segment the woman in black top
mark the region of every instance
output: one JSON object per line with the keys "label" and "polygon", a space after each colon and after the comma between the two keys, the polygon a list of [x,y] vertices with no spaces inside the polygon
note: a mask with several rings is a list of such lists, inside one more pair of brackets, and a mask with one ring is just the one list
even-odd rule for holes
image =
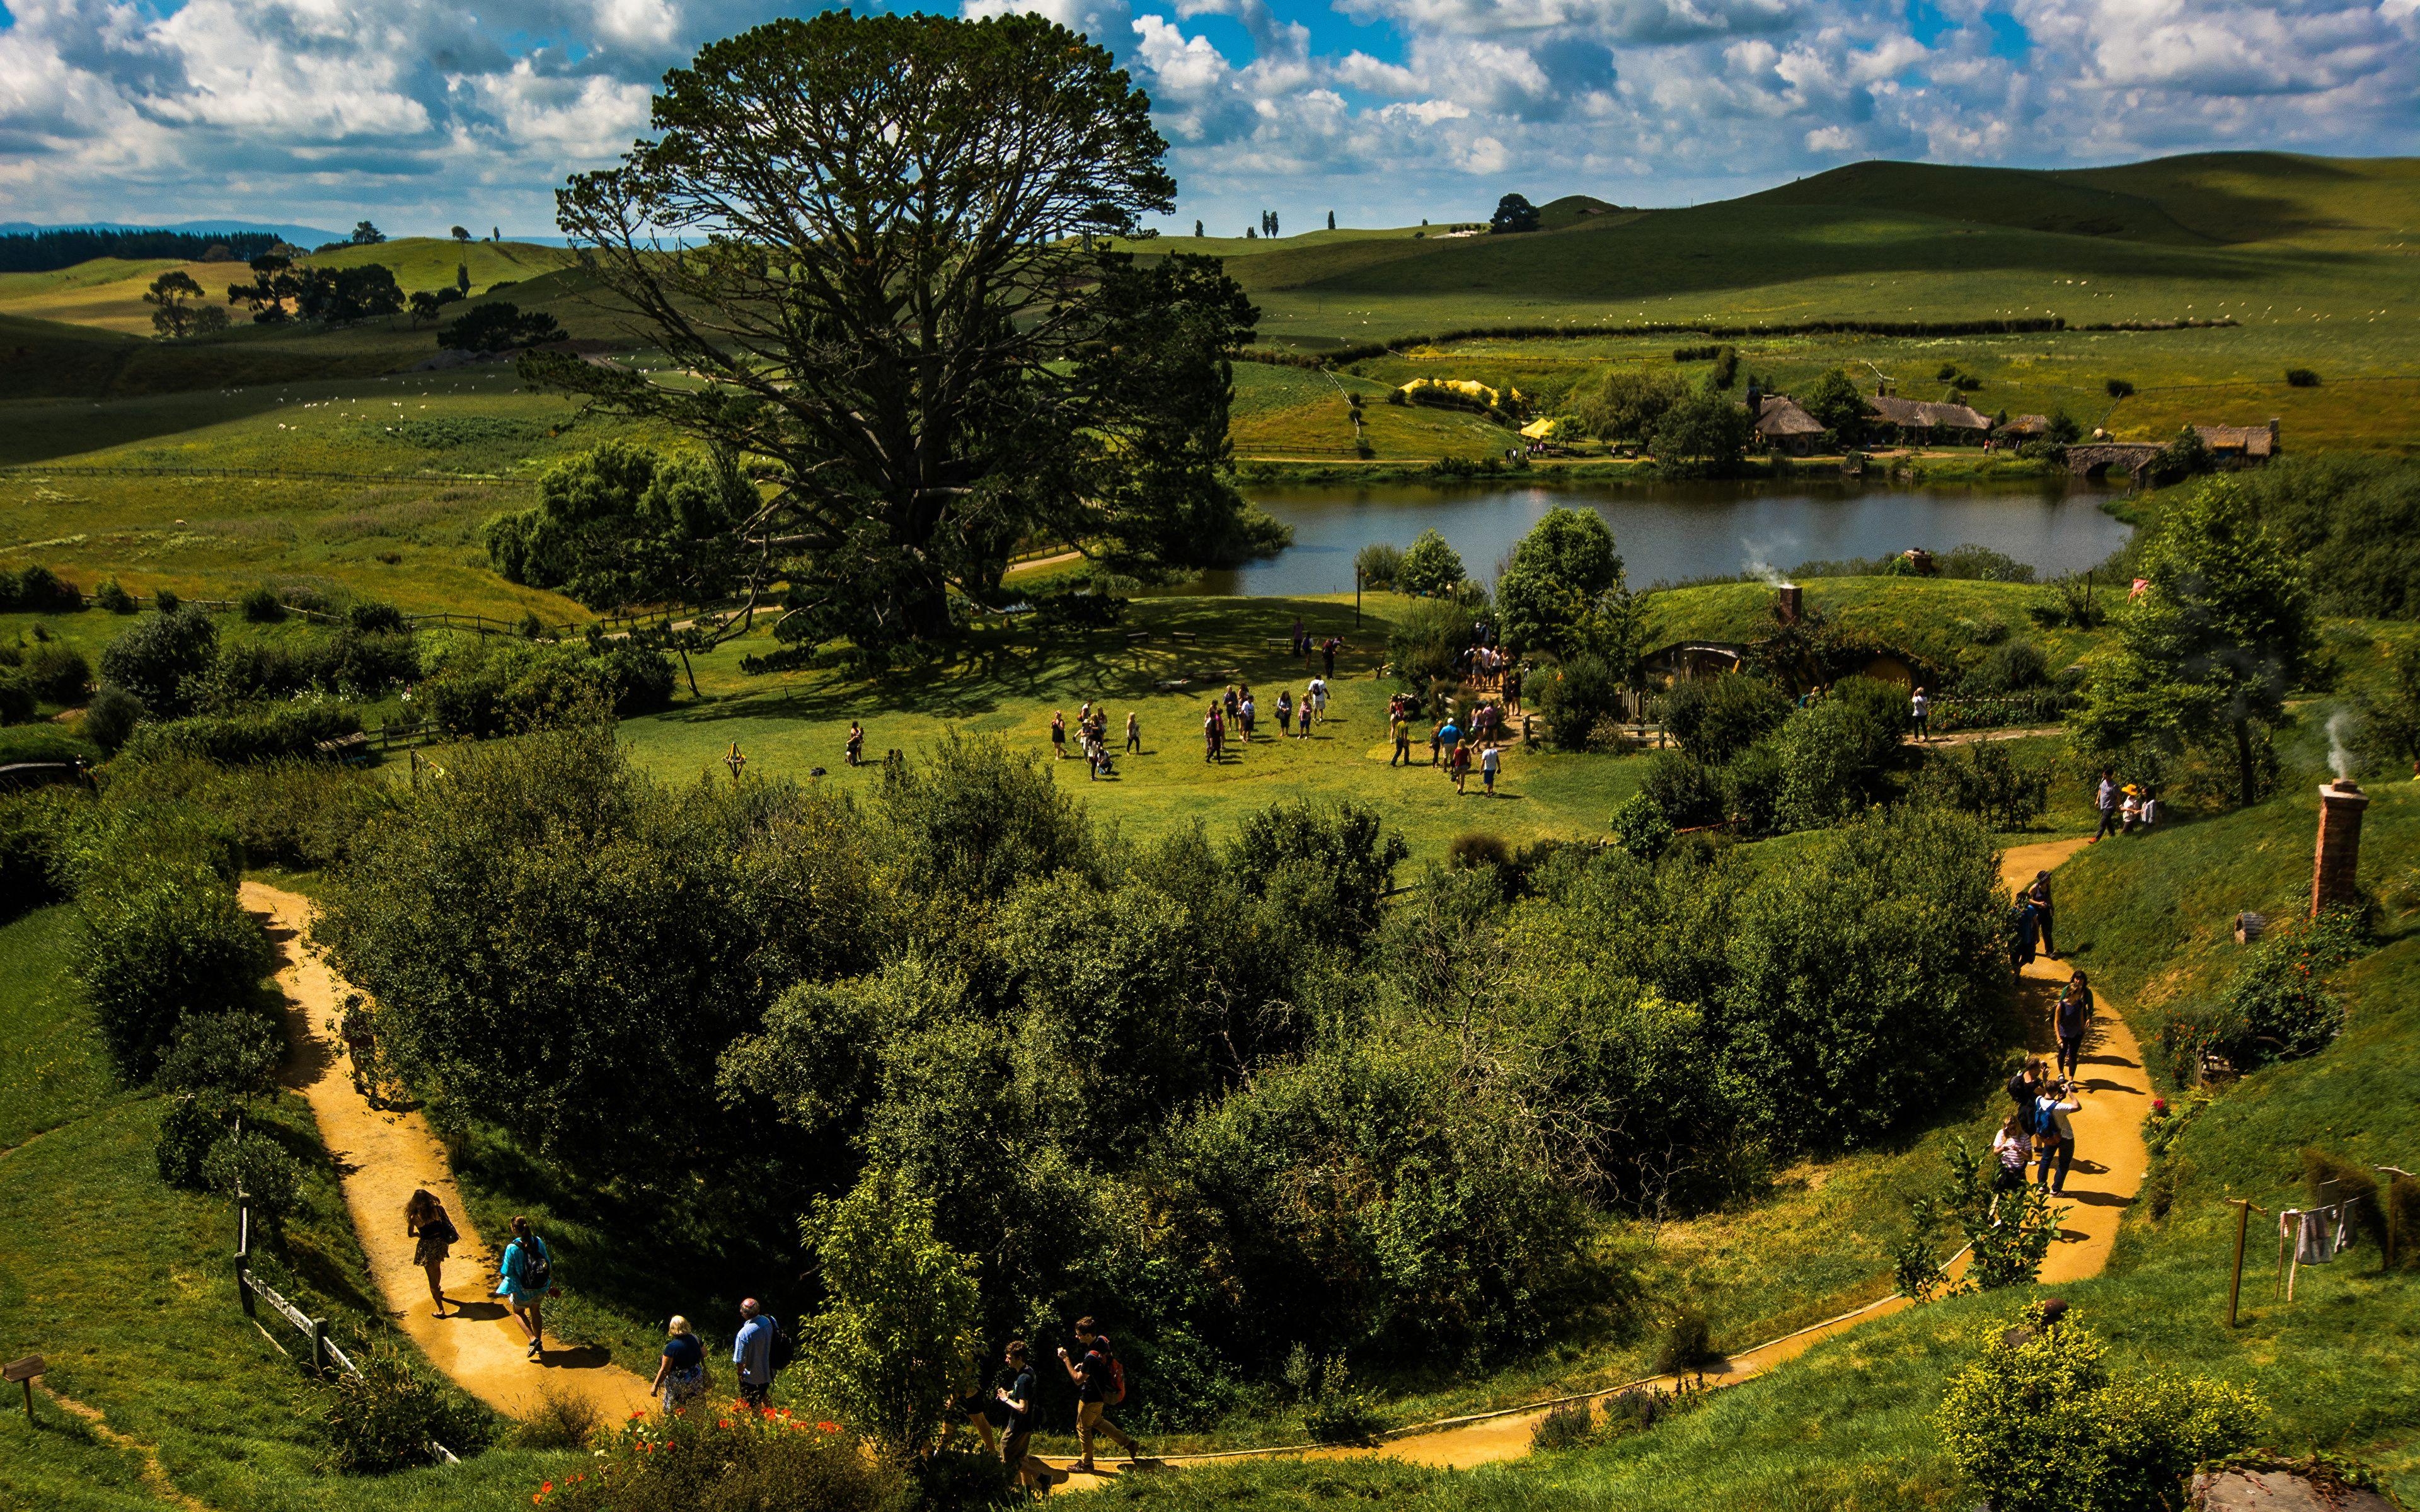
{"label": "woman in black top", "polygon": [[675,1315],[669,1320],[668,1335],[649,1393],[659,1394],[667,1416],[687,1402],[703,1395],[706,1389],[704,1348],[686,1317]]}
{"label": "woman in black top", "polygon": [[2075,1073],[2081,1047],[2095,1008],[2095,1000],[2085,973],[2074,972],[2062,991],[2055,1011],[2055,1026],[2058,1041],[2057,1060],[2060,1074],[2072,1077]]}

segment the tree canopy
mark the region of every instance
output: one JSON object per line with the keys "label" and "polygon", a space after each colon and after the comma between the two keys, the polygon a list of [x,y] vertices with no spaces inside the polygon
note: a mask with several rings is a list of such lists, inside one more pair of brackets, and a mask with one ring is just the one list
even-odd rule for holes
{"label": "tree canopy", "polygon": [[1528,232],[1540,229],[1540,211],[1524,196],[1515,193],[1503,195],[1491,219],[1490,233],[1500,234]]}
{"label": "tree canopy", "polygon": [[1548,512],[1518,545],[1496,589],[1503,639],[1515,649],[1542,648],[1564,656],[1577,652],[1590,620],[1613,608],[1606,601],[1622,585],[1622,562],[1603,518],[1591,511],[1557,508]]}
{"label": "tree canopy", "polygon": [[1055,23],[1023,14],[983,21],[833,11],[769,23],[704,48],[690,66],[669,72],[652,108],[655,131],[616,167],[575,177],[558,194],[558,219],[613,304],[703,385],[560,358],[526,360],[535,378],[669,424],[729,452],[772,485],[759,510],[735,528],[752,561],[745,624],[784,581],[777,635],[814,642],[845,634],[867,650],[948,635],[951,590],[988,599],[1017,540],[1052,532],[1138,574],[1205,564],[1247,542],[1244,504],[1223,480],[1229,354],[1248,334],[1255,314],[1214,265],[1176,259],[1146,270],[1103,248],[1174,201],[1147,101],[1106,53]]}

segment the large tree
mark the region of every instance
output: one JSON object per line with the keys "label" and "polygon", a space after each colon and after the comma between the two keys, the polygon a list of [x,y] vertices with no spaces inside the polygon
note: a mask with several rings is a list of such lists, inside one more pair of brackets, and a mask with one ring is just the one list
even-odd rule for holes
{"label": "large tree", "polygon": [[[1133,570],[1196,565],[1237,540],[1244,507],[1222,478],[1228,355],[1247,335],[1254,314],[1213,266],[1188,263],[1140,270],[1101,249],[1174,199],[1147,101],[1104,52],[1057,24],[1025,14],[983,21],[832,12],[772,23],[705,48],[690,67],[670,71],[652,109],[657,138],[637,144],[618,167],[577,177],[558,195],[558,219],[606,294],[671,361],[665,380],[570,357],[526,359],[532,376],[628,413],[669,423],[747,462],[770,491],[737,532],[751,562],[742,627],[777,582],[788,585],[776,632],[791,640],[849,637],[868,648],[946,635],[951,590],[989,597],[1016,541],[1047,531]],[[1131,456],[1140,476],[1121,478],[1116,460]]]}
{"label": "large tree", "polygon": [[1566,657],[1581,650],[1587,627],[1599,617],[1621,617],[1624,564],[1602,518],[1590,510],[1550,509],[1517,547],[1496,589],[1503,637],[1515,649],[1543,649]]}
{"label": "large tree", "polygon": [[2229,478],[2208,481],[2163,520],[2143,556],[2141,588],[2117,620],[2117,645],[2092,659],[2085,702],[2072,719],[2078,747],[2100,763],[2155,768],[2189,747],[2229,747],[2237,767],[2238,802],[2248,804],[2259,795],[2256,728],[2273,725],[2283,717],[2285,695],[2306,676],[2317,645],[2307,594],[2298,565],[2282,541],[2261,524],[2240,485]]}

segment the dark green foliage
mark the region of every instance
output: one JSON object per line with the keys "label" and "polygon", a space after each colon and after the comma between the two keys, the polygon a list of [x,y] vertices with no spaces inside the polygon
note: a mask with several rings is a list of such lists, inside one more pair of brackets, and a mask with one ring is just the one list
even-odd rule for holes
{"label": "dark green foliage", "polygon": [[82,704],[92,675],[90,665],[79,651],[61,643],[54,641],[38,644],[28,650],[23,662],[23,674],[37,696],[42,701],[64,708]]}
{"label": "dark green foliage", "polygon": [[755,487],[727,456],[709,453],[672,456],[616,439],[554,466],[542,477],[537,506],[490,519],[485,533],[489,555],[499,573],[510,581],[562,590],[595,609],[654,603],[706,604],[727,595],[737,579],[731,531],[759,505]]}
{"label": "dark green foliage", "polygon": [[29,680],[20,671],[12,668],[0,668],[0,725],[23,723],[31,720],[36,715],[38,702],[36,692]]}
{"label": "dark green foliage", "polygon": [[143,763],[175,757],[190,757],[225,764],[313,758],[320,744],[362,730],[358,713],[340,705],[287,703],[252,706],[228,714],[196,716],[140,727],[122,750],[125,761]]}
{"label": "dark green foliage", "polygon": [[270,251],[249,260],[252,282],[229,286],[228,302],[250,304],[255,323],[278,324],[292,319],[340,324],[400,313],[405,308],[405,299],[391,269],[377,262],[346,268],[296,267],[288,256]]}
{"label": "dark green foliage", "polygon": [[1241,875],[1247,897],[1269,899],[1310,937],[1331,948],[1355,945],[1376,926],[1381,901],[1391,885],[1394,868],[1409,856],[1402,837],[1386,831],[1378,810],[1356,803],[1318,803],[1287,799],[1249,815],[1238,825],[1229,865]]}
{"label": "dark green foliage", "polygon": [[1352,1385],[1343,1354],[1330,1355],[1302,1410],[1304,1435],[1311,1443],[1365,1445],[1376,1443],[1387,1426],[1374,1399]]}
{"label": "dark green foliage", "polygon": [[2285,696],[2304,679],[2316,647],[2310,605],[2298,565],[2279,535],[2263,525],[2241,482],[2230,476],[2207,482],[2162,519],[2138,569],[2149,587],[2117,618],[2118,647],[2095,658],[2082,704],[2072,717],[2077,745],[2089,763],[2153,775],[2192,749],[2234,757],[2236,801],[2247,805],[2258,795],[2260,772],[2256,727],[2273,727],[2283,717]]}
{"label": "dark green foliage", "polygon": [[1686,382],[1673,374],[1631,368],[1613,368],[1592,386],[1575,387],[1570,403],[1583,428],[1603,440],[1643,440],[1652,434],[1668,411],[1689,392]]}
{"label": "dark green foliage", "polygon": [[1668,731],[1684,752],[1710,766],[1721,766],[1776,730],[1792,713],[1791,698],[1765,679],[1748,674],[1680,679],[1666,695],[1664,719]]}
{"label": "dark green foliage", "polygon": [[439,332],[438,343],[441,347],[480,354],[497,354],[559,340],[564,334],[553,316],[544,311],[524,312],[509,301],[494,301],[472,308]]}
{"label": "dark green foliage", "polygon": [[2366,931],[2358,910],[2334,909],[2315,919],[2271,930],[2254,946],[2248,958],[2228,980],[2222,1000],[2223,1022],[2236,1033],[2222,1048],[2239,1068],[2311,1055],[2322,1050],[2343,1030],[2345,1007],[2327,984],[2326,976],[2359,956],[2366,949]]}
{"label": "dark green foliage", "polygon": [[1589,749],[1600,721],[1620,717],[1623,707],[1623,678],[1610,663],[1596,655],[1582,654],[1533,676],[1529,686],[1559,749],[1580,750]]}
{"label": "dark green foliage", "polygon": [[133,597],[126,592],[113,575],[101,579],[94,590],[93,600],[95,606],[108,612],[117,614],[133,613],[137,608]]}
{"label": "dark green foliage", "polygon": [[460,1456],[474,1451],[489,1435],[486,1413],[425,1373],[392,1342],[367,1339],[350,1350],[361,1375],[337,1370],[319,1388],[318,1427],[327,1445],[326,1467],[341,1474],[381,1473],[437,1461],[436,1444]]}
{"label": "dark green foliage", "polygon": [[1566,657],[1580,650],[1584,625],[1597,611],[1600,599],[1622,585],[1622,563],[1611,534],[1596,512],[1558,508],[1549,511],[1517,546],[1496,588],[1503,643],[1516,652],[1537,649]]}
{"label": "dark green foliage", "polygon": [[2121,399],[2131,396],[2136,392],[2134,384],[2125,378],[2112,378],[2105,380],[2104,390],[2112,399]]}
{"label": "dark green foliage", "polygon": [[1781,806],[1786,784],[1784,760],[1779,741],[1769,739],[1743,750],[1719,771],[1722,812],[1743,838],[1764,838],[1781,830]]}
{"label": "dark green foliage", "polygon": [[1547,1452],[1582,1446],[1591,1442],[1594,1435],[1594,1415],[1590,1402],[1582,1400],[1559,1405],[1547,1411],[1533,1427],[1530,1446],[1533,1452]]}
{"label": "dark green foliage", "polygon": [[1675,825],[1658,802],[1644,792],[1634,793],[1614,808],[1607,825],[1619,844],[1637,859],[1651,862],[1660,856],[1674,837]]}
{"label": "dark green foliage", "polygon": [[1842,446],[1854,446],[1862,439],[1867,414],[1865,397],[1845,371],[1836,368],[1823,373],[1794,398],[1801,409],[1836,436]]}
{"label": "dark green foliage", "polygon": [[131,738],[145,712],[143,703],[132,694],[116,685],[104,683],[95,692],[87,707],[82,728],[85,736],[105,754],[115,754]]}
{"label": "dark green foliage", "polygon": [[1389,626],[1388,644],[1389,663],[1395,679],[1415,692],[1426,696],[1435,684],[1455,679],[1459,656],[1473,641],[1477,618],[1466,606],[1449,600],[1423,601],[1408,607]]}
{"label": "dark green foliage", "polygon": [[271,1089],[285,1049],[278,1024],[264,1012],[241,1011],[188,1013],[178,1023],[173,1039],[159,1066],[158,1084],[166,1089],[193,1093],[216,1092],[244,1099],[263,1095]]}
{"label": "dark green foliage", "polygon": [[1883,772],[1900,747],[1907,717],[1904,695],[1894,686],[1861,676],[1841,679],[1817,702],[1788,719],[1776,738],[1782,784],[1776,800],[1776,823],[1787,828],[1815,828],[1845,817],[1880,797]]}
{"label": "dark green foliage", "polygon": [[1693,393],[1676,401],[1658,422],[1647,444],[1658,462],[1675,471],[1720,473],[1735,468],[1753,437],[1753,421],[1743,407],[1721,394]]}
{"label": "dark green foliage", "polygon": [[1037,758],[1012,754],[994,740],[965,738],[953,732],[921,762],[886,767],[874,805],[892,864],[914,894],[976,900],[1000,900],[1019,883],[1064,871],[1092,872],[1096,864],[1093,836],[1079,810]]}
{"label": "dark green foliage", "polygon": [[280,1143],[266,1134],[248,1130],[226,1134],[215,1141],[202,1159],[200,1172],[204,1187],[232,1201],[239,1197],[251,1211],[254,1224],[272,1235],[282,1235],[285,1218],[293,1211],[302,1195],[302,1168]]}
{"label": "dark green foliage", "polygon": [[2318,372],[2307,368],[2294,367],[2286,370],[2286,379],[2289,386],[2301,388],[2319,387],[2321,381]]}
{"label": "dark green foliage", "polygon": [[1515,193],[1503,195],[1490,219],[1489,231],[1493,234],[1514,234],[1539,230],[1540,219],[1538,209],[1524,196]]}
{"label": "dark green foliage", "polygon": [[224,1100],[188,1094],[170,1100],[162,1118],[154,1151],[160,1179],[173,1187],[194,1191],[205,1189],[204,1162],[213,1147],[228,1134],[230,1111]]}
{"label": "dark green foliage", "polygon": [[447,733],[480,738],[557,727],[609,716],[618,718],[657,711],[670,704],[676,678],[671,660],[661,653],[625,642],[602,642],[597,651],[583,644],[542,645],[485,638],[448,656],[424,682],[420,690],[429,717]]}
{"label": "dark green foliage", "polygon": [[2345,453],[2282,458],[2236,481],[2260,520],[2301,560],[2318,608],[2326,613],[2404,620],[2420,618],[2420,461]]}
{"label": "dark green foliage", "polygon": [[1720,1359],[1720,1353],[1713,1347],[1708,1321],[1702,1313],[1690,1309],[1682,1312],[1668,1326],[1659,1343],[1653,1364],[1653,1374],[1672,1377],[1702,1367]]}
{"label": "dark green foliage", "polygon": [[258,923],[238,905],[233,885],[207,869],[169,858],[126,858],[118,868],[96,876],[79,890],[88,924],[81,970],[119,1074],[131,1084],[150,1079],[180,1020],[187,1014],[254,1011],[260,984],[272,968],[271,951]]}
{"label": "dark green foliage", "polygon": [[285,607],[272,589],[263,585],[250,590],[241,595],[239,606],[246,622],[257,624],[276,623],[285,619]]}
{"label": "dark green foliage", "polygon": [[2030,690],[2044,686],[2049,680],[2049,666],[2039,646],[2029,640],[2009,640],[1992,647],[1965,670],[1958,684],[1959,691],[1965,696],[1992,697]]}
{"label": "dark green foliage", "polygon": [[2012,753],[2005,743],[1984,742],[1958,749],[1928,752],[1909,795],[1917,803],[1927,803],[1976,815],[1996,831],[2022,829],[2047,810],[2053,770],[2049,761],[2029,762]]}
{"label": "dark green foliage", "polygon": [[2381,1249],[2381,1265],[2387,1238],[2387,1214],[2379,1200],[2379,1176],[2361,1163],[2316,1147],[2304,1147],[2301,1151],[2306,1206],[2312,1208],[2346,1204],[2355,1229]]}
{"label": "dark green foliage", "polygon": [[1436,596],[1450,594],[1466,577],[1463,562],[1438,532],[1432,529],[1424,531],[1404,553],[1396,574],[1398,586],[1406,594],[1421,596]]}
{"label": "dark green foliage", "polygon": [[1649,800],[1674,828],[1692,828],[1718,823],[1725,815],[1725,802],[1721,778],[1716,769],[1683,750],[1665,750],[1650,758],[1640,784],[1639,795]]}
{"label": "dark green foliage", "polygon": [[1130,601],[1087,577],[1077,579],[1060,579],[1028,595],[1037,625],[1051,630],[1107,628],[1120,623]]}
{"label": "dark green foliage", "polygon": [[[721,1047],[756,1019],[779,986],[759,973],[862,958],[863,879],[854,876],[853,842],[830,834],[827,810],[793,791],[687,785],[668,793],[632,770],[608,732],[583,727],[468,750],[449,760],[448,775],[362,837],[326,901],[319,931],[347,978],[376,1001],[380,1043],[414,1086],[443,1087],[460,1112],[491,1120],[532,1149],[597,1174],[642,1172],[666,1179],[748,1135],[749,1121],[720,1116],[707,1093]],[[694,1095],[661,1097],[665,1087],[688,1088]],[[642,1102],[653,1111],[642,1120],[628,1116]],[[794,853],[787,841],[823,841]]]}
{"label": "dark green foliage", "polygon": [[0,796],[0,923],[10,921],[31,910],[61,900],[68,891],[68,857],[62,800],[47,794]]}
{"label": "dark green foliage", "polygon": [[152,717],[175,718],[192,711],[198,695],[200,682],[210,667],[219,643],[216,627],[206,614],[175,609],[139,617],[130,628],[102,651],[100,667],[102,679],[134,695]]}
{"label": "dark green foliage", "polygon": [[14,571],[0,569],[0,612],[31,613],[53,613],[74,612],[83,609],[85,600],[77,589],[43,565],[32,564]]}
{"label": "dark green foliage", "polygon": [[389,616],[401,621],[387,606],[355,606],[386,612],[369,616],[375,628],[349,622],[330,632],[276,640],[233,640],[223,643],[206,676],[194,686],[194,702],[204,712],[230,713],[259,701],[287,700],[308,690],[370,700],[420,678],[421,656],[418,639],[408,627],[387,628],[376,623]]}
{"label": "dark green foliage", "polygon": [[2361,748],[2373,768],[2382,768],[2388,775],[2400,775],[2406,771],[2420,771],[2420,649],[2397,648],[2393,655],[2391,680],[2383,690],[2360,692],[2355,698]]}
{"label": "dark green foliage", "polygon": [[1383,589],[1394,587],[1399,579],[1404,557],[1404,551],[1388,543],[1373,542],[1362,548],[1356,555],[1355,563],[1361,581],[1369,589]]}
{"label": "dark green foliage", "polygon": [[272,232],[214,231],[206,234],[170,230],[79,227],[8,233],[0,237],[0,271],[45,271],[69,268],[98,258],[111,257],[131,260],[204,261],[215,248],[224,248],[240,259],[266,251],[279,240]]}

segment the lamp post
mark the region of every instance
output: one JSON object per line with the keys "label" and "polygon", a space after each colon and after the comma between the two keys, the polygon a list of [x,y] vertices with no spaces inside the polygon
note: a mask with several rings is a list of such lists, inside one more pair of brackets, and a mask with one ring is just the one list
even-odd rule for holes
{"label": "lamp post", "polygon": [[1355,569],[1356,590],[1356,610],[1355,626],[1357,630],[1361,626],[1361,599],[1363,581],[1363,568],[1357,563]]}

